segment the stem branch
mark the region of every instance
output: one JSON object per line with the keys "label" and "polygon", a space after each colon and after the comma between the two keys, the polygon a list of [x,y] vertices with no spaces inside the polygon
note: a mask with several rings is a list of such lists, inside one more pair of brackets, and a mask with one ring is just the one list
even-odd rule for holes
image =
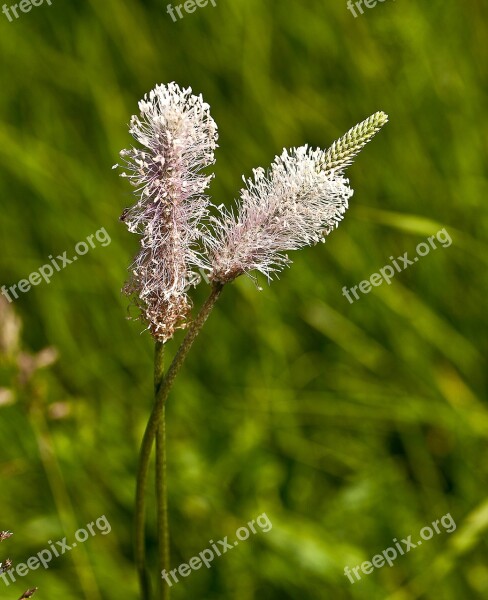
{"label": "stem branch", "polygon": [[[188,331],[171,364],[166,375],[159,385],[155,393],[156,397],[152,412],[145,430],[140,452],[136,489],[135,557],[139,577],[142,600],[150,599],[149,584],[146,568],[145,543],[145,496],[151,452],[153,443],[162,420],[165,404],[174,381],[189,352],[194,341],[202,328],[219,297],[223,288],[223,284],[215,283],[210,294],[196,318],[189,327]],[[155,377],[157,372],[162,378],[162,355],[159,361],[155,360]],[[158,504],[158,514],[161,507]],[[161,514],[164,520],[163,510]],[[170,558],[166,553],[166,559]]]}

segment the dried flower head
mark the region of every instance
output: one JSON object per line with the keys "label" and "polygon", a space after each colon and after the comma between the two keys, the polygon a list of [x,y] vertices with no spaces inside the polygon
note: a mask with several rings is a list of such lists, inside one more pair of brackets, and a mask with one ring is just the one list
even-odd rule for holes
{"label": "dried flower head", "polygon": [[12,568],[12,562],[10,559],[6,559],[4,562],[0,562],[0,575],[6,572]]}
{"label": "dried flower head", "polygon": [[377,113],[351,130],[326,151],[312,150],[306,146],[283,152],[281,156],[275,158],[268,172],[261,168],[254,169],[252,178],[245,180],[246,187],[241,190],[236,213],[221,207],[219,218],[212,219],[214,232],[212,237],[206,241],[210,257],[210,279],[225,284],[240,275],[257,269],[269,279],[290,262],[286,252],[322,241],[337,226],[348,206],[348,201],[353,193],[342,173],[361,149],[375,134],[387,120],[385,113]]}
{"label": "dried flower head", "polygon": [[[6,572],[12,568],[12,561],[8,558],[1,562],[0,563],[0,575],[1,575]],[[0,542],[2,542],[7,539],[11,537],[13,535],[11,532],[7,531],[1,531],[0,534]]]}
{"label": "dried flower head", "polygon": [[25,591],[21,597],[20,596],[19,600],[25,600],[32,597],[34,595],[38,588],[36,587],[37,588],[32,588]]}
{"label": "dried flower head", "polygon": [[130,132],[143,149],[132,147],[121,152],[127,170],[122,173],[134,187],[139,201],[132,207],[125,210],[121,218],[130,231],[141,235],[141,248],[131,267],[131,276],[123,291],[133,297],[155,338],[162,341],[169,339],[177,328],[185,326],[191,306],[186,290],[198,280],[195,270],[202,263],[198,248],[201,233],[199,226],[206,214],[209,201],[204,193],[214,175],[202,175],[201,170],[214,163],[214,151],[217,146],[217,127],[209,112],[209,105],[203,102],[202,97],[193,95],[190,88],[182,89],[175,83],[157,86],[139,103],[140,115],[131,117]]}
{"label": "dried flower head", "polygon": [[0,531],[0,542],[1,542],[9,538],[13,535],[13,533],[8,531]]}
{"label": "dried flower head", "polygon": [[[11,569],[13,564],[10,559],[6,559],[6,560],[0,563],[0,575],[2,575]],[[25,591],[23,595],[18,600],[22,600],[30,598],[34,595],[38,588],[32,588]],[[7,539],[11,537],[14,533],[7,531],[0,531],[0,543]]]}

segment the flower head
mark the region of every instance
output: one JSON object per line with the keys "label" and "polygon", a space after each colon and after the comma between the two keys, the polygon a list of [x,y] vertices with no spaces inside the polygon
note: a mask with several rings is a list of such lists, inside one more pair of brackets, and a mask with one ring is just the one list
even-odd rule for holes
{"label": "flower head", "polygon": [[337,226],[348,206],[348,201],[353,192],[342,172],[352,161],[354,157],[388,119],[384,113],[377,113],[351,130],[327,151],[313,150],[306,146],[284,151],[272,164],[268,172],[261,168],[254,169],[252,178],[245,180],[246,187],[241,190],[236,212],[221,208],[220,217],[212,219],[214,234],[207,242],[210,258],[210,279],[217,282],[226,283],[245,273],[258,270],[269,279],[291,262],[286,253],[322,241]]}
{"label": "flower head", "polygon": [[352,193],[347,180],[341,176],[330,176],[316,167],[325,154],[320,150],[312,150],[304,146],[289,151],[284,150],[281,156],[275,158],[267,174],[262,168],[254,169],[252,178],[245,180],[246,187],[241,190],[237,215],[230,211],[223,210],[221,219],[214,221],[215,236],[211,243],[211,279],[223,283],[230,281],[240,274],[258,270],[269,279],[290,262],[286,252],[319,242],[337,225],[346,209]]}
{"label": "flower head", "polygon": [[140,116],[133,116],[130,125],[130,132],[140,146],[120,151],[127,170],[122,173],[134,187],[138,200],[134,206],[125,210],[121,218],[130,231],[141,235],[141,248],[131,267],[131,276],[123,291],[133,297],[155,338],[162,341],[169,339],[177,328],[185,326],[191,307],[186,289],[198,280],[194,270],[202,263],[198,247],[200,232],[199,225],[206,215],[209,201],[204,193],[214,175],[201,174],[202,169],[214,163],[214,151],[217,146],[217,127],[209,112],[209,105],[203,102],[202,97],[193,95],[191,89],[183,89],[174,83],[156,86],[139,104]]}

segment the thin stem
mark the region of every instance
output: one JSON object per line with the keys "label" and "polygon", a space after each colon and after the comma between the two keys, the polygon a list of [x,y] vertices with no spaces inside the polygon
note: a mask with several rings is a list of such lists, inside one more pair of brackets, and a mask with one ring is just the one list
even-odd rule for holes
{"label": "thin stem", "polygon": [[156,400],[145,431],[140,452],[136,491],[136,524],[135,545],[136,565],[138,570],[141,590],[141,600],[147,600],[149,596],[149,585],[145,565],[145,546],[144,541],[145,519],[145,494],[152,446],[161,418],[165,403],[175,378],[185,359],[193,343],[203,326],[223,289],[223,284],[214,284],[211,293],[202,307],[198,315],[191,325],[156,394]]}
{"label": "thin stem", "polygon": [[[158,562],[160,574],[164,570],[168,573],[170,564],[169,541],[168,509],[166,464],[167,460],[166,455],[166,428],[165,411],[163,407],[162,417],[157,431],[156,440],[156,481],[157,515],[158,547],[159,551]],[[154,380],[154,391],[156,396],[163,379],[164,363],[163,365],[164,345],[160,342],[156,342],[155,351]],[[170,588],[161,576],[159,587],[161,600],[169,600],[170,596]]]}
{"label": "thin stem", "polygon": [[[151,596],[150,583],[145,562],[146,561],[145,542],[145,495],[139,491],[140,480],[138,476],[136,496],[135,539],[135,556],[142,599],[149,600]],[[164,363],[164,345],[156,341],[154,357],[154,393],[155,397],[163,377]],[[145,481],[143,483],[145,488]]]}
{"label": "thin stem", "polygon": [[139,584],[141,596],[141,600],[150,600],[151,596],[150,582],[147,571],[146,566],[145,537],[145,508],[146,500],[144,491],[146,486],[151,447],[149,450],[149,454],[147,457],[147,465],[144,471],[139,466],[137,478],[135,508],[135,557],[136,567],[138,574]]}
{"label": "thin stem", "polygon": [[211,293],[202,307],[198,315],[189,328],[187,334],[177,352],[159,389],[156,397],[156,401],[147,426],[144,438],[148,440],[147,442],[151,447],[160,419],[163,408],[175,379],[189,352],[195,340],[206,321],[210,313],[221,294],[223,288],[223,284],[217,283],[213,287]]}
{"label": "thin stem", "polygon": [[166,432],[165,409],[163,406],[160,423],[157,430],[156,441],[156,480],[157,502],[158,537],[159,557],[160,596],[161,600],[169,600],[170,596],[170,587],[161,576],[162,571],[169,572],[170,564],[169,539],[168,509],[167,486],[167,474],[166,464],[167,460],[166,449]]}
{"label": "thin stem", "polygon": [[164,373],[164,343],[156,341],[155,345],[154,360],[154,393],[156,397],[159,388],[163,379]]}

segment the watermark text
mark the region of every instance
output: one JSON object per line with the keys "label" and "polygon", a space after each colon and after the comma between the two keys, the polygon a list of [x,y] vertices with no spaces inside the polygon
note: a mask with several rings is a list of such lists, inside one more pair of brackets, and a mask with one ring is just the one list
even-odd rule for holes
{"label": "watermark text", "polygon": [[198,570],[203,566],[210,569],[214,559],[226,553],[236,547],[240,541],[245,541],[250,537],[251,533],[256,534],[259,530],[266,533],[272,529],[272,524],[265,512],[263,513],[254,520],[248,522],[246,526],[242,526],[236,530],[235,535],[237,539],[233,541],[229,541],[227,536],[215,543],[213,540],[209,540],[209,547],[200,552],[197,556],[193,556],[187,563],[183,563],[168,573],[165,569],[161,572],[161,576],[170,587],[179,582],[178,575],[185,578],[189,576],[193,570]]}
{"label": "watermark text", "polygon": [[416,256],[409,258],[408,251],[395,259],[392,255],[389,258],[393,265],[388,264],[379,269],[379,273],[373,273],[370,278],[362,281],[357,285],[348,289],[346,285],[342,289],[343,294],[351,304],[356,300],[360,299],[357,290],[364,294],[368,294],[374,287],[380,287],[384,281],[389,285],[397,272],[401,272],[410,266],[418,262],[420,258],[426,256],[432,249],[436,250],[437,246],[436,241],[440,243],[443,248],[447,248],[452,244],[452,240],[447,230],[443,228],[434,235],[427,238],[428,243],[424,242],[420,242],[416,247]]}
{"label": "watermark text", "polygon": [[[456,524],[450,513],[448,513],[436,520],[429,526],[423,527],[419,533],[420,539],[415,542],[412,541],[412,534],[399,542],[396,537],[392,541],[395,547],[390,547],[382,551],[383,552],[372,557],[371,561],[365,561],[360,565],[350,568],[347,565],[344,570],[344,574],[349,580],[352,585],[361,579],[360,571],[366,575],[372,573],[375,568],[381,568],[387,563],[391,568],[399,555],[403,555],[416,548],[422,545],[423,541],[428,541],[434,536],[434,532],[439,535],[444,532],[451,533],[456,530]],[[442,529],[438,526],[441,525]]]}

